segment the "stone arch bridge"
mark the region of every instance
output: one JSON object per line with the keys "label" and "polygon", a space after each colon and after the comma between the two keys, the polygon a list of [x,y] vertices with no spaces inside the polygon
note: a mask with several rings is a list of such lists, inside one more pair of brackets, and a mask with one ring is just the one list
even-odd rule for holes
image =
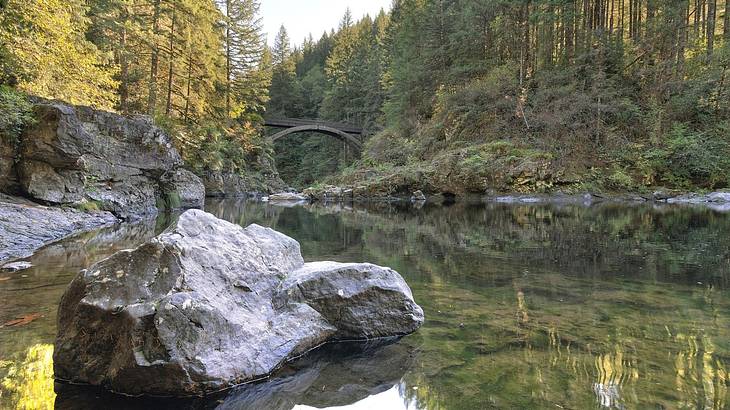
{"label": "stone arch bridge", "polygon": [[339,139],[347,143],[358,151],[362,151],[362,143],[363,131],[361,128],[347,124],[317,120],[310,120],[286,118],[266,118],[264,122],[264,126],[275,128],[282,128],[284,129],[268,138],[273,142],[290,134],[308,132],[313,132],[328,135]]}

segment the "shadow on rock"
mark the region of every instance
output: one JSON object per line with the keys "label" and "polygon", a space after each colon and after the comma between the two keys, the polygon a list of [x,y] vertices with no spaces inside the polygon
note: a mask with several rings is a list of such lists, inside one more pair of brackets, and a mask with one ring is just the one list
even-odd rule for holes
{"label": "shadow on rock", "polygon": [[402,378],[414,363],[417,352],[393,339],[374,342],[353,342],[328,344],[286,365],[271,378],[265,382],[243,385],[225,392],[203,398],[174,399],[170,398],[135,398],[116,395],[95,387],[80,386],[57,383],[55,409],[81,410],[102,408],[113,410],[140,408],[171,409],[186,409],[289,410],[300,404],[320,408],[350,405],[369,397],[389,390],[401,382]]}

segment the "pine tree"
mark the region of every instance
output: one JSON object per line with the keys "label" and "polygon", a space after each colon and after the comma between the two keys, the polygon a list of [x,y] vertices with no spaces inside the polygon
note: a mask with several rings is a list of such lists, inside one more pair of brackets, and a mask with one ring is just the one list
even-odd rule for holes
{"label": "pine tree", "polygon": [[272,77],[270,91],[271,99],[269,102],[267,111],[273,115],[294,117],[300,114],[302,110],[302,95],[301,86],[296,76],[296,65],[288,34],[284,26],[282,26],[277,34],[272,51]]}
{"label": "pine tree", "polygon": [[261,76],[260,64],[264,55],[265,44],[261,30],[261,20],[258,15],[260,6],[258,0],[225,0],[222,5],[226,16],[225,23],[226,82],[226,113],[235,117],[240,112],[257,112],[262,110],[266,100],[266,90],[268,83],[266,76]]}

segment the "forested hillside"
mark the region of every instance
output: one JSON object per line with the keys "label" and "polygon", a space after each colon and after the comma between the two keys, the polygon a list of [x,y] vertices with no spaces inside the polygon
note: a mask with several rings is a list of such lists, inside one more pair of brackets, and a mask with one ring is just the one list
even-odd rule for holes
{"label": "forested hillside", "polygon": [[238,173],[257,172],[258,162],[267,156],[259,123],[267,100],[271,74],[265,40],[261,31],[258,0],[32,0],[1,0],[0,5],[0,88],[0,131],[4,137],[13,139],[24,122],[32,121],[24,94],[116,111],[125,114],[148,114],[170,131],[189,166],[201,172],[208,170]]}
{"label": "forested hillside", "polygon": [[[50,0],[46,1],[2,0],[0,4],[0,123],[4,137],[12,139],[31,118],[25,94],[134,114],[149,114],[170,131],[190,167],[200,172],[212,171],[251,174],[266,168],[273,151],[283,179],[299,188],[325,181],[368,187],[374,194],[406,193],[413,189],[454,192],[579,190],[716,189],[730,185],[730,1],[724,0],[394,0],[391,10],[355,21],[348,11],[337,29],[293,47],[284,26],[270,49],[262,37],[258,0]],[[328,119],[360,125],[369,136],[361,157],[331,136],[295,135],[278,141],[272,151],[263,137],[262,115]]]}
{"label": "forested hillside", "polygon": [[657,0],[394,0],[391,12],[354,22],[348,13],[337,30],[289,51],[285,30],[281,31],[274,54],[274,71],[269,112],[352,122],[373,133],[359,162],[345,161],[342,143],[328,137],[291,138],[277,146],[279,168],[286,180],[305,185],[337,172],[330,180],[341,184],[364,185],[379,193],[407,192],[411,188],[455,192],[573,190],[643,190],[659,186],[678,189],[704,189],[728,187],[730,168],[730,1],[712,0],[661,1]]}

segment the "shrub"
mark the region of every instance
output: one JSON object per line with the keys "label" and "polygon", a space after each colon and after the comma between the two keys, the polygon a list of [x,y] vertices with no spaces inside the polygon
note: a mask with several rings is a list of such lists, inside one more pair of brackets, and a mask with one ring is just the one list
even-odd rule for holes
{"label": "shrub", "polygon": [[706,132],[691,131],[685,124],[675,124],[672,129],[666,142],[662,146],[647,153],[647,158],[656,170],[658,177],[667,184],[683,188],[689,188],[693,185],[705,188],[720,188],[728,186],[730,182],[730,144],[727,140],[730,124],[722,123],[714,129]]}
{"label": "shrub", "polygon": [[613,172],[608,178],[608,184],[611,188],[615,189],[624,190],[631,190],[635,189],[634,179],[629,175],[622,169],[616,168]]}
{"label": "shrub", "polygon": [[198,172],[208,170],[241,173],[247,170],[252,166],[265,154],[263,138],[260,131],[254,123],[245,121],[230,121],[226,123],[207,122],[199,124],[187,124],[168,117],[161,116],[155,119],[155,123],[169,134],[172,138],[176,147],[189,167]]}
{"label": "shrub", "polygon": [[34,122],[34,117],[31,103],[25,95],[5,86],[0,86],[0,137],[13,143],[17,141],[24,128]]}
{"label": "shrub", "polygon": [[413,141],[392,130],[386,130],[371,137],[366,143],[363,153],[363,160],[373,164],[384,163],[399,166],[405,165],[414,157],[414,152]]}

